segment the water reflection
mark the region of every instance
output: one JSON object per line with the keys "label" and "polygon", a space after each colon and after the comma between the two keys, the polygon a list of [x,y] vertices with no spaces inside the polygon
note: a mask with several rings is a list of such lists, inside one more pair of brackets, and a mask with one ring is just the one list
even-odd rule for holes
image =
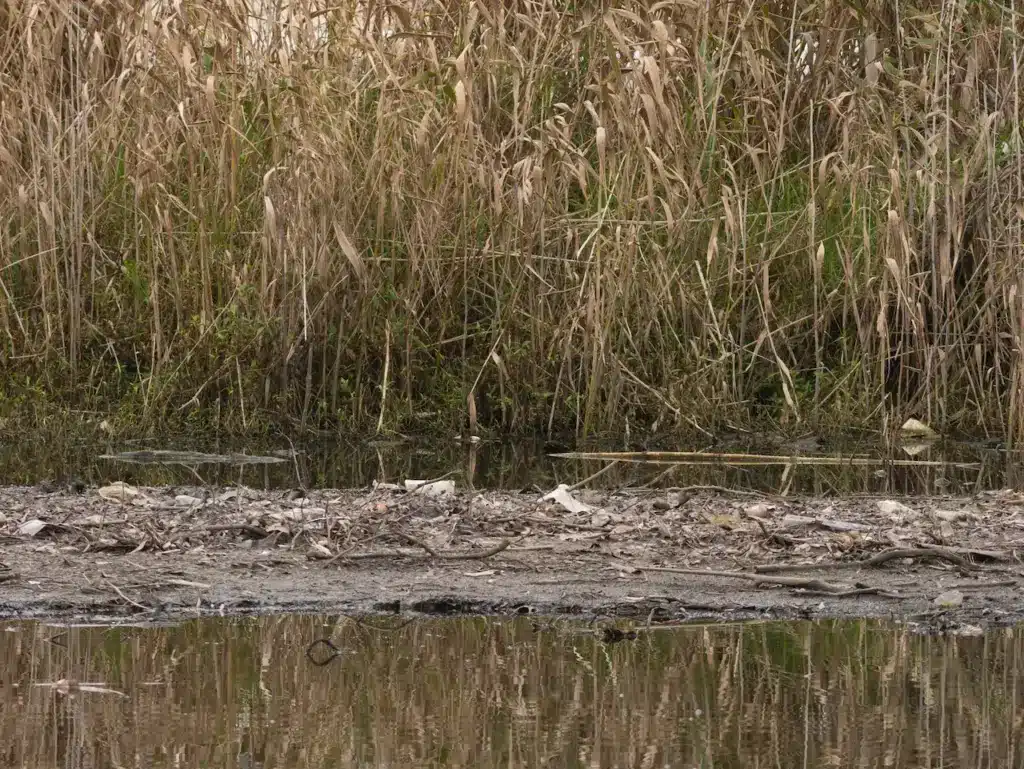
{"label": "water reflection", "polygon": [[[261,489],[305,487],[334,488],[366,487],[373,482],[400,482],[409,479],[452,477],[460,487],[549,490],[559,483],[574,484],[598,472],[607,463],[599,460],[568,460],[550,456],[569,447],[540,441],[488,442],[470,445],[454,440],[415,440],[391,443],[363,441],[324,441],[293,444],[287,441],[234,441],[168,438],[139,444],[117,444],[38,441],[0,446],[0,484],[34,484],[49,480],[76,480],[99,486],[119,479],[136,485],[213,484],[243,484]],[[1016,455],[977,444],[948,443],[930,446],[912,459],[972,465],[968,466],[817,466],[805,464],[746,466],[724,464],[678,465],[620,463],[594,482],[604,488],[650,485],[657,487],[711,485],[773,493],[832,495],[855,493],[918,494],[967,494],[1022,485],[1024,473]],[[187,466],[170,463],[140,464],[102,459],[102,455],[141,449],[168,449],[226,454],[234,452],[284,456],[286,461],[271,465],[202,464]],[[898,448],[886,450],[873,443],[816,445],[813,451],[792,451],[787,447],[753,443],[733,446],[673,445],[659,447],[677,450],[742,451],[760,453],[843,456],[858,455],[904,460],[911,458]],[[578,448],[619,450],[620,446],[597,445]]]}
{"label": "water reflection", "polygon": [[[339,618],[275,617],[194,622],[174,627],[65,630],[37,623],[8,623],[0,636],[0,760],[6,766],[271,767],[421,766],[454,767],[800,767],[955,767],[1010,766],[1024,747],[1015,716],[1024,704],[1024,688],[1018,687],[1024,632],[1006,630],[975,638],[921,637],[892,626],[857,622],[712,626],[641,631],[636,640],[607,645],[585,628],[482,619],[417,621],[388,629]],[[325,636],[343,652],[333,663],[317,667],[305,656],[308,643]],[[70,682],[88,682],[100,690],[86,690]]]}

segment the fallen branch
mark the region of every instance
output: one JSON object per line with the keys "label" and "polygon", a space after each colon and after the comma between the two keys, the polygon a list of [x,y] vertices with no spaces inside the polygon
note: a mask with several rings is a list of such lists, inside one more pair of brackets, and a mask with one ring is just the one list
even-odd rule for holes
{"label": "fallen branch", "polygon": [[908,558],[913,559],[933,558],[946,560],[964,569],[976,569],[966,559],[946,549],[940,548],[918,548],[916,549],[895,549],[884,551],[866,559],[852,561],[807,563],[795,564],[764,564],[755,567],[755,571],[760,574],[802,571],[810,569],[826,571],[831,570],[848,569],[880,566],[892,560]]}
{"label": "fallen branch", "polygon": [[[503,539],[495,545],[485,550],[464,552],[448,552],[438,550],[418,538],[402,532],[397,534],[410,543],[424,550],[429,557],[447,560],[480,560],[488,558],[508,549],[511,544],[511,540]],[[363,553],[342,552],[332,557],[323,557],[314,552],[307,553],[307,558],[315,560],[326,560],[329,564],[339,560],[363,560],[392,557],[417,557],[418,554],[400,550],[387,550],[382,551]],[[521,548],[524,550],[536,548]],[[370,540],[379,538],[375,536]]]}
{"label": "fallen branch", "polygon": [[125,601],[135,607],[145,612],[151,612],[152,608],[137,602],[128,597],[122,590],[112,583],[108,582],[108,586],[119,596]]}
{"label": "fallen branch", "polygon": [[967,556],[975,559],[999,562],[1008,562],[1012,560],[1011,554],[1000,551],[983,550],[967,547],[947,546],[942,549],[946,552]]}
{"label": "fallen branch", "polygon": [[570,493],[577,490],[606,473],[619,464],[618,460],[612,460],[610,463],[581,481],[567,488],[566,491]]}
{"label": "fallen branch", "polygon": [[210,589],[212,585],[204,583],[181,579],[169,579],[164,580],[163,584],[168,586],[185,587],[190,587],[200,589]]}
{"label": "fallen branch", "polygon": [[757,524],[768,541],[778,544],[784,547],[793,547],[796,543],[794,539],[772,531],[768,528],[767,522],[757,516],[748,514],[746,517],[752,520]]}
{"label": "fallen branch", "polygon": [[400,536],[413,544],[422,548],[432,557],[450,560],[470,560],[485,559],[497,554],[505,550],[511,545],[511,541],[507,539],[503,539],[496,545],[483,551],[475,552],[444,552],[436,550],[425,542],[405,533],[400,533]]}
{"label": "fallen branch", "polygon": [[934,558],[946,560],[960,567],[969,569],[974,568],[967,560],[956,554],[941,548],[919,548],[917,549],[895,549],[881,552],[865,560],[852,564],[858,566],[877,567],[891,560],[908,558],[912,559],[923,558]]}
{"label": "fallen branch", "polygon": [[167,542],[174,542],[194,536],[201,535],[207,533],[214,533],[236,531],[247,535],[253,539],[265,539],[271,534],[261,527],[249,524],[218,524],[190,529],[186,531],[176,533],[167,540]]}
{"label": "fallen branch", "polygon": [[991,588],[1015,586],[1019,584],[1017,580],[1004,580],[1000,581],[982,583],[962,584],[956,584],[955,589],[962,591],[982,590]]}
{"label": "fallen branch", "polygon": [[399,532],[399,536],[406,540],[410,543],[419,547],[426,551],[431,557],[438,557],[437,551],[424,541],[403,532]]}
{"label": "fallen branch", "polygon": [[639,571],[648,571],[683,574],[701,576],[713,576],[731,578],[740,578],[752,580],[759,575],[744,572],[730,571],[714,571],[673,567],[645,566],[632,566]]}
{"label": "fallen branch", "polygon": [[758,585],[763,584],[786,586],[796,588],[805,589],[808,593],[829,595],[836,597],[843,597],[872,594],[892,598],[899,598],[900,596],[883,588],[857,584],[852,588],[836,583],[827,582],[814,578],[778,577],[760,576],[753,581]]}
{"label": "fallen branch", "polygon": [[866,586],[852,589],[835,592],[831,591],[821,591],[809,588],[806,592],[807,595],[826,595],[832,597],[847,597],[865,595],[876,595],[882,597],[896,599],[904,598],[905,597],[882,588]]}
{"label": "fallen branch", "polygon": [[815,578],[808,578],[777,576],[768,576],[763,574],[733,571],[709,571],[668,567],[640,566],[636,568],[642,571],[653,571],[701,576],[709,576],[742,579],[751,582],[756,586],[763,585],[773,585],[804,589],[839,597],[866,594],[875,594],[887,597],[900,597],[881,588],[862,585],[856,585],[853,589],[846,585],[831,583]]}
{"label": "fallen branch", "polygon": [[828,562],[824,563],[773,564],[763,564],[754,567],[754,571],[759,574],[765,574],[784,573],[804,571],[811,569],[827,570],[848,568],[854,564],[843,562]]}
{"label": "fallen branch", "polygon": [[688,486],[667,490],[679,493],[685,493],[693,491],[711,491],[724,494],[740,496],[745,496],[763,498],[770,496],[762,491],[732,488],[716,485],[690,485]]}
{"label": "fallen branch", "polygon": [[255,539],[264,539],[269,536],[269,532],[258,526],[247,524],[222,524],[220,525],[213,525],[202,528],[189,533],[199,533],[204,531],[210,533],[214,533],[230,531],[237,531],[246,534]]}
{"label": "fallen branch", "polygon": [[477,552],[447,553],[441,553],[438,557],[450,560],[468,560],[485,559],[497,554],[507,549],[511,544],[510,540],[503,539],[496,545],[486,550]]}

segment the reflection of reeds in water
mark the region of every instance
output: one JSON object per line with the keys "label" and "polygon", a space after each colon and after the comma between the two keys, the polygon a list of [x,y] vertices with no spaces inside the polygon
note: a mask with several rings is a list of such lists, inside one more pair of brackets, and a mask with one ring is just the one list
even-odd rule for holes
{"label": "reflection of reeds in water", "polygon": [[[124,447],[98,442],[73,442],[66,437],[33,435],[32,440],[0,447],[3,483],[32,485],[46,479],[76,477],[99,486],[115,479],[142,486],[162,486],[203,482],[214,485],[242,483],[256,488],[289,488],[299,485],[321,488],[367,487],[374,481],[393,482],[411,478],[436,478],[455,470],[460,487],[471,480],[475,488],[521,489],[533,486],[552,488],[559,483],[576,484],[608,466],[605,459],[564,460],[548,454],[542,441],[520,441],[466,445],[454,442],[419,442],[383,447],[357,442],[315,442],[299,445],[300,454],[279,465],[202,465],[196,468],[164,464],[129,464],[98,459],[97,455]],[[815,454],[804,455],[792,464],[753,464],[712,462],[686,465],[666,465],[620,462],[595,480],[594,487],[715,485],[777,493],[846,494],[854,493],[953,494],[1018,487],[1024,482],[1024,466],[1014,454],[954,443],[934,446],[916,458],[949,463],[942,466],[914,466],[887,464],[882,466],[814,465]],[[287,444],[248,441],[228,442],[220,438],[216,441],[164,442],[155,439],[151,445],[195,450],[240,451],[265,454],[287,448]],[[843,453],[908,459],[897,447],[887,452],[880,444],[869,443],[844,448]]]}
{"label": "reflection of reeds in water", "polygon": [[[0,639],[0,762],[7,766],[271,767],[416,766],[491,767],[590,766],[738,766],[749,767],[834,766],[953,767],[1010,766],[1023,747],[1012,717],[1023,705],[1018,680],[1024,633],[1004,631],[973,639],[917,637],[892,627],[870,623],[756,624],[651,630],[635,641],[608,646],[573,628],[535,632],[528,622],[503,623],[484,619],[416,622],[391,632],[311,616],[197,623],[154,629],[76,629],[52,643],[55,628],[34,624],[10,625]],[[346,653],[325,667],[314,667],[303,654],[310,640],[328,634]],[[60,679],[100,682],[129,696],[81,692],[68,695],[32,684]]]}

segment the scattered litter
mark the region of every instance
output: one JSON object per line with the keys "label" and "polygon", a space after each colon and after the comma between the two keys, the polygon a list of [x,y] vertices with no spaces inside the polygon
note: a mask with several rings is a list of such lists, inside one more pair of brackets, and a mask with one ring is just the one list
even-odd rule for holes
{"label": "scattered litter", "polygon": [[138,496],[140,492],[136,488],[124,482],[119,481],[100,488],[97,493],[103,498],[111,501],[126,502]]}
{"label": "scattered litter", "polygon": [[47,527],[47,523],[39,519],[32,519],[20,525],[17,530],[18,534],[30,537],[34,537],[41,533]]}
{"label": "scattered litter", "polygon": [[405,489],[409,492],[421,493],[428,496],[435,497],[454,493],[455,489],[455,485],[454,481],[448,480],[426,481],[422,480],[405,480]]}
{"label": "scattered litter", "polygon": [[567,484],[559,484],[555,489],[542,497],[542,501],[554,501],[567,511],[575,514],[590,512],[592,508],[584,503],[574,498],[570,492]]}
{"label": "scattered litter", "polygon": [[983,629],[977,625],[967,624],[963,624],[952,630],[952,634],[957,636],[972,637],[982,636],[984,633]]}
{"label": "scattered litter", "polygon": [[[906,499],[769,497],[739,501],[717,489],[687,487],[672,491],[684,504],[673,511],[658,510],[667,492],[629,489],[577,492],[563,483],[547,493],[463,490],[448,479],[344,490],[306,489],[299,498],[284,492],[190,486],[155,488],[116,483],[88,496],[61,491],[40,496],[22,488],[0,487],[2,556],[18,573],[0,563],[0,583],[37,584],[73,605],[99,589],[113,596],[114,582],[124,594],[115,601],[131,615],[160,606],[192,604],[215,584],[219,600],[228,600],[258,585],[291,583],[318,590],[342,569],[347,579],[377,584],[379,569],[422,570],[444,585],[444,574],[479,579],[481,587],[500,574],[514,573],[525,591],[545,580],[626,580],[626,591],[637,591],[658,566],[721,581],[709,569],[736,569],[752,589],[772,591],[782,603],[798,596],[810,608],[825,595],[830,608],[836,599],[910,601],[944,611],[983,585],[990,591],[1024,547],[1024,494],[1009,492],[958,497]],[[984,606],[1011,606],[1016,590],[1008,584],[997,593],[986,593]],[[936,575],[960,580],[933,588]],[[957,591],[935,598],[955,583]]]}
{"label": "scattered litter", "polygon": [[934,605],[942,609],[950,609],[957,608],[962,605],[964,597],[963,593],[958,590],[953,589],[942,593],[934,599]]}

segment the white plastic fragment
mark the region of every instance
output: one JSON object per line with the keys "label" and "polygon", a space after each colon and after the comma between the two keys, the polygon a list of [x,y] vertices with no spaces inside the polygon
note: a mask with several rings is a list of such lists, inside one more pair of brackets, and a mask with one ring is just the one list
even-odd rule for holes
{"label": "white plastic fragment", "polygon": [[964,597],[962,592],[954,589],[942,593],[934,599],[934,605],[940,608],[947,609],[957,608],[962,605]]}
{"label": "white plastic fragment", "polygon": [[555,489],[542,497],[542,501],[554,501],[567,511],[573,513],[583,513],[591,511],[591,507],[575,499],[570,492],[567,484],[559,484]]}
{"label": "white plastic fragment", "polygon": [[18,528],[18,533],[25,536],[34,537],[44,530],[48,524],[40,519],[32,519],[21,524]]}
{"label": "white plastic fragment", "polygon": [[455,485],[454,481],[448,480],[429,481],[421,480],[405,480],[405,487],[407,491],[419,493],[434,497],[454,493],[455,489]]}

